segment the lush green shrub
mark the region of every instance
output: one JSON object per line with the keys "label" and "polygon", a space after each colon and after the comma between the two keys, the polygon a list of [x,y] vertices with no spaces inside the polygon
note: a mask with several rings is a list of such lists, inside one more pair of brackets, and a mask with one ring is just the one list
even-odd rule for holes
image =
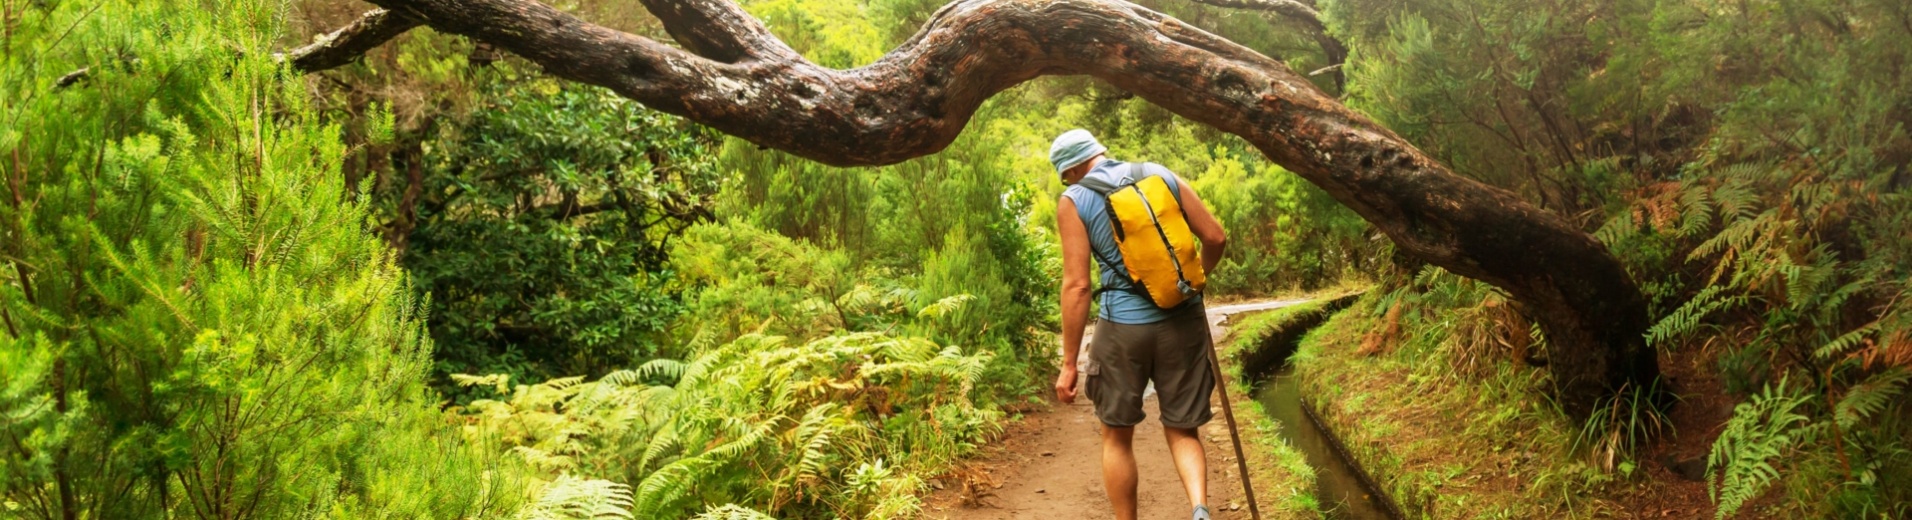
{"label": "lush green shrub", "polygon": [[719,184],[711,148],[717,143],[710,130],[645,108],[599,88],[525,76],[503,62],[474,72],[478,101],[469,113],[439,125],[437,135],[425,142],[421,181],[412,211],[398,217],[410,227],[401,241],[405,264],[431,298],[431,332],[438,347],[438,373],[497,372],[540,378],[566,374],[597,374],[659,355],[664,328],[683,308],[670,289],[669,242],[691,224],[711,218],[710,201]]}
{"label": "lush green shrub", "polygon": [[[513,461],[457,441],[423,383],[431,350],[407,282],[388,249],[367,230],[367,207],[347,199],[339,131],[308,108],[300,80],[271,58],[280,24],[276,2],[229,2],[214,14],[193,3],[108,1],[46,3],[8,16],[9,44],[0,54],[0,89],[12,102],[0,130],[0,177],[6,180],[0,211],[0,407],[0,444],[0,516],[33,518],[499,517],[514,511],[531,485]],[[89,66],[85,80],[61,89],[53,78]]]}

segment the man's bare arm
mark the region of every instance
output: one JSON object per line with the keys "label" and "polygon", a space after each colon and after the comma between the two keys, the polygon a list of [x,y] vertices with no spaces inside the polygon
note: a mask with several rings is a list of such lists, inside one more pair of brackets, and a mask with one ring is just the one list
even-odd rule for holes
{"label": "man's bare arm", "polygon": [[1179,198],[1192,230],[1202,244],[1201,256],[1205,273],[1213,273],[1221,258],[1226,244],[1226,234],[1220,223],[1210,212],[1189,182],[1184,181],[1179,183]]}
{"label": "man's bare arm", "polygon": [[1056,386],[1057,397],[1065,403],[1072,403],[1076,394],[1077,362],[1089,312],[1090,296],[1090,245],[1086,229],[1077,212],[1075,204],[1069,197],[1062,197],[1057,207],[1058,229],[1062,245],[1064,268],[1060,293],[1063,346],[1063,358]]}

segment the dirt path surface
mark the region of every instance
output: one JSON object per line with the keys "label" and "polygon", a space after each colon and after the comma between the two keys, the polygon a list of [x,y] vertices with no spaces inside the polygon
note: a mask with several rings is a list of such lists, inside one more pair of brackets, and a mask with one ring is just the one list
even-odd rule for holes
{"label": "dirt path surface", "polygon": [[[1099,424],[1086,397],[1071,405],[1060,404],[1051,397],[1051,408],[1026,414],[965,474],[931,482],[940,488],[925,502],[926,518],[977,520],[1012,519],[1065,520],[1112,517],[1101,480]],[[1149,418],[1137,426],[1134,442],[1139,477],[1138,518],[1154,520],[1189,519],[1191,511],[1165,442],[1156,400],[1151,391],[1144,405]],[[1209,503],[1216,519],[1249,519],[1227,427],[1216,400],[1216,418],[1201,429],[1207,459]],[[1221,324],[1230,314],[1281,307],[1306,301],[1291,300],[1219,305],[1207,310],[1211,331],[1218,342],[1226,336]],[[1255,482],[1258,494],[1265,504],[1274,483]]]}

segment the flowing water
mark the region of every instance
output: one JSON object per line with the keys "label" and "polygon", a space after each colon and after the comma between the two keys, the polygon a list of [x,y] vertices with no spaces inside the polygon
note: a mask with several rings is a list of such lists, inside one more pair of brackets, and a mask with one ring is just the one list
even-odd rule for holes
{"label": "flowing water", "polygon": [[1359,473],[1340,453],[1331,437],[1308,415],[1300,398],[1298,379],[1292,376],[1292,367],[1283,367],[1270,378],[1257,385],[1255,397],[1271,418],[1281,424],[1279,431],[1283,439],[1304,454],[1307,464],[1315,470],[1317,483],[1314,494],[1326,518],[1341,520],[1389,520],[1393,518],[1383,500],[1365,486]]}

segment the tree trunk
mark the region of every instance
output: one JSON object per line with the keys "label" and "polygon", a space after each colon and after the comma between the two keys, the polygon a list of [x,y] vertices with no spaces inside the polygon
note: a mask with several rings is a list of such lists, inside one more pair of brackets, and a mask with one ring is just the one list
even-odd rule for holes
{"label": "tree trunk", "polygon": [[1558,217],[1523,202],[1510,193],[1454,174],[1390,131],[1343,106],[1276,60],[1161,14],[1118,0],[958,0],[941,8],[915,36],[873,64],[853,70],[830,70],[809,62],[771,35],[762,24],[726,0],[642,0],[683,48],[594,25],[532,0],[371,0],[443,32],[465,35],[529,59],[556,76],[605,87],[656,109],[679,115],[758,144],[833,165],[881,165],[935,153],[953,141],[982,101],[1007,88],[1040,76],[1084,74],[1100,78],[1180,115],[1243,137],[1275,162],[1318,185],[1383,231],[1404,251],[1463,276],[1480,279],[1505,290],[1541,324],[1552,346],[1550,365],[1561,402],[1572,415],[1585,417],[1599,400],[1627,383],[1644,386],[1657,376],[1656,358],[1641,337],[1647,325],[1644,298],[1618,262],[1597,240]]}

